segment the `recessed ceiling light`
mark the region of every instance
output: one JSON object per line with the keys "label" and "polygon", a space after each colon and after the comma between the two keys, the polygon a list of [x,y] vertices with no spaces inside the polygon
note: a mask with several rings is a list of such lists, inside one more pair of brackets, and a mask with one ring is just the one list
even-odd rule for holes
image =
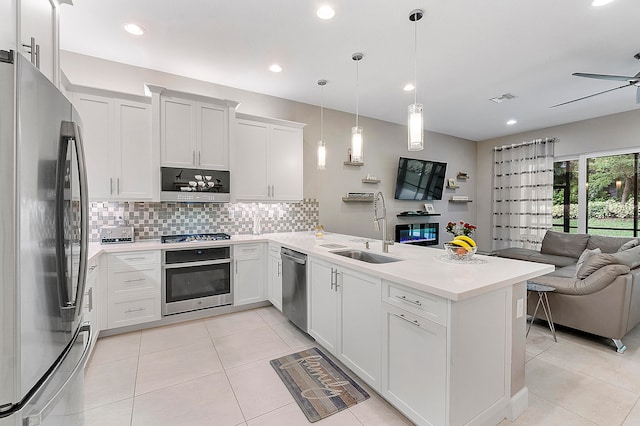
{"label": "recessed ceiling light", "polygon": [[324,20],[328,20],[334,17],[335,13],[334,9],[330,6],[328,5],[324,5],[319,8],[318,8],[316,13],[319,18]]}
{"label": "recessed ceiling light", "polygon": [[507,121],[506,124],[509,125],[513,125],[517,123],[517,120],[513,119],[511,119]]}
{"label": "recessed ceiling light", "polygon": [[411,83],[407,83],[403,88],[404,91],[411,91],[415,89],[415,86]]}
{"label": "recessed ceiling light", "polygon": [[614,0],[593,0],[592,5],[592,6],[596,7],[603,6],[612,2]]}
{"label": "recessed ceiling light", "polygon": [[133,23],[129,23],[124,25],[124,30],[133,35],[139,36],[144,34],[144,29],[138,25]]}
{"label": "recessed ceiling light", "polygon": [[272,64],[269,68],[269,70],[275,73],[278,73],[282,71],[283,70],[281,66],[277,64]]}

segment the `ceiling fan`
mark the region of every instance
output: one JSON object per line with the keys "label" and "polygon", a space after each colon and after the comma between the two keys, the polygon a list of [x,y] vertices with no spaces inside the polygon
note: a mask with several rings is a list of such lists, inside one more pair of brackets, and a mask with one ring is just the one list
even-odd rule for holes
{"label": "ceiling fan", "polygon": [[[627,84],[599,92],[586,96],[566,102],[551,106],[550,108],[552,108],[564,105],[589,98],[602,94],[630,86],[637,86],[636,95],[636,103],[640,105],[640,72],[633,76],[624,76],[600,74],[582,73],[574,73],[571,75],[575,76],[605,80],[620,81],[625,81]],[[634,55],[634,58],[640,60],[640,52]]]}

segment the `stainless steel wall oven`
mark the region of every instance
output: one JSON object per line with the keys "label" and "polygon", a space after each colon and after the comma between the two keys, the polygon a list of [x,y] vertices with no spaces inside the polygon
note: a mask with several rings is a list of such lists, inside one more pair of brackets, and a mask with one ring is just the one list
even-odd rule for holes
{"label": "stainless steel wall oven", "polygon": [[162,312],[163,316],[196,310],[233,304],[233,289],[231,275],[231,267],[230,246],[218,247],[182,249],[174,250],[163,250],[162,263]]}

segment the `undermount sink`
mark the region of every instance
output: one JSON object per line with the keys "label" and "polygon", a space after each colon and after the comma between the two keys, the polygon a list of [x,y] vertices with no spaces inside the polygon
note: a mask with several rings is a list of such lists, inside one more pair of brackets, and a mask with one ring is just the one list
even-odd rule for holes
{"label": "undermount sink", "polygon": [[363,251],[357,250],[344,250],[340,251],[332,251],[331,253],[368,263],[376,264],[380,264],[400,261],[402,259],[397,259],[385,256]]}

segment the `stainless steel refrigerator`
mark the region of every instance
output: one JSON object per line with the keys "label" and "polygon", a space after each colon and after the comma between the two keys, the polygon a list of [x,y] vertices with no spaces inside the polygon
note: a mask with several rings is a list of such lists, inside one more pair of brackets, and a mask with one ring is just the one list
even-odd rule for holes
{"label": "stainless steel refrigerator", "polygon": [[83,421],[83,371],[89,351],[91,326],[83,321],[82,308],[87,262],[87,188],[81,137],[76,113],[64,95],[20,54],[0,50],[0,355],[0,426],[31,425],[81,425]]}

